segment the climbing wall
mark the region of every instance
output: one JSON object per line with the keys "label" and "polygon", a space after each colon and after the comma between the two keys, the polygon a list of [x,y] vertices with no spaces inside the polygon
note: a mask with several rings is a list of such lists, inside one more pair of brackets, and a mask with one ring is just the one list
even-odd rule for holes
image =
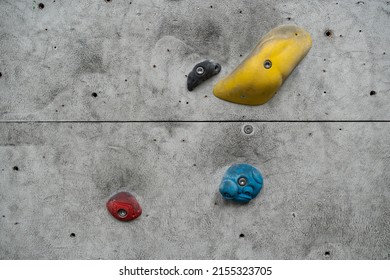
{"label": "climbing wall", "polygon": [[[0,0],[0,259],[390,259],[390,2],[382,0],[352,1],[280,1],[138,0],[52,1]],[[250,53],[261,37],[280,24],[294,24],[306,29],[314,39],[312,49],[271,101],[261,106],[244,106],[222,101],[211,94],[215,83],[230,72]],[[233,163],[250,163],[262,171],[264,186],[259,196],[246,205],[235,204],[223,200],[218,189],[223,174]],[[108,212],[105,205],[110,196],[120,190],[130,191],[137,198],[144,211],[139,218],[127,223],[117,221]],[[195,64],[205,59],[213,59],[222,65],[222,72],[190,92],[186,88],[187,75]],[[242,128],[249,125],[254,129],[250,133]]]}

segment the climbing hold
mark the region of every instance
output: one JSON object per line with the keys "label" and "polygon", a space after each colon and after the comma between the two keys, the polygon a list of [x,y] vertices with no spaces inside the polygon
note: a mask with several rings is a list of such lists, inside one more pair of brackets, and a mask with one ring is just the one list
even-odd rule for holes
{"label": "climbing hold", "polygon": [[248,164],[235,164],[230,167],[226,172],[223,177],[222,181],[220,185],[219,190],[222,195],[224,199],[231,200],[243,203],[246,203],[255,198],[263,187],[263,179],[261,173],[254,167]]}
{"label": "climbing hold", "polygon": [[137,218],[141,215],[142,211],[141,207],[138,202],[134,196],[127,192],[119,192],[111,197],[106,204],[107,210],[117,219],[123,221],[128,221],[133,220]]}
{"label": "climbing hold", "polygon": [[221,65],[215,62],[209,60],[205,60],[205,61],[199,63],[195,65],[192,71],[188,74],[187,83],[187,87],[189,91],[191,91],[197,87],[199,85],[205,81],[218,74],[221,70]]}
{"label": "climbing hold", "polygon": [[228,76],[217,83],[213,91],[215,96],[224,100],[239,104],[250,105],[260,105],[265,103],[271,99],[289,75],[310,50],[312,44],[312,40],[309,33],[301,28],[291,25],[282,25],[272,30],[264,36],[249,56]]}

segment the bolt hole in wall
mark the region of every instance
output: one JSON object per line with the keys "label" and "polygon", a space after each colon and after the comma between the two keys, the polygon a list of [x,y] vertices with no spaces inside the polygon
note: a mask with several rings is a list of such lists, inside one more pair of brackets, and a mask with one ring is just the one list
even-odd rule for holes
{"label": "bolt hole in wall", "polygon": [[372,96],[376,95],[376,91],[373,90],[370,92],[370,96]]}
{"label": "bolt hole in wall", "polygon": [[70,236],[71,238],[75,238],[76,236],[76,234],[75,233],[71,233]]}
{"label": "bolt hole in wall", "polygon": [[38,5],[39,9],[44,9],[45,5],[43,3],[39,3]]}
{"label": "bolt hole in wall", "polygon": [[18,171],[19,171],[19,170],[18,166],[14,166],[13,169],[13,170]]}
{"label": "bolt hole in wall", "polygon": [[330,256],[330,252],[328,251],[326,251],[325,254],[325,256]]}
{"label": "bolt hole in wall", "polygon": [[250,135],[248,134],[252,134],[254,130],[253,126],[251,125],[245,125],[243,129],[244,133]]}
{"label": "bolt hole in wall", "polygon": [[330,37],[333,35],[333,31],[331,30],[327,30],[324,32],[325,36]]}
{"label": "bolt hole in wall", "polygon": [[242,232],[239,236],[240,238],[244,238],[245,236]]}
{"label": "bolt hole in wall", "polygon": [[96,98],[98,96],[96,92],[93,92],[92,95],[92,97]]}

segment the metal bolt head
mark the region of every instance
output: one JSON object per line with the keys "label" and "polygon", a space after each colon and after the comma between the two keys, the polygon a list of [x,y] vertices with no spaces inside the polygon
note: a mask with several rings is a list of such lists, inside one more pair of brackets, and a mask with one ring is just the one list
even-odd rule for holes
{"label": "metal bolt head", "polygon": [[119,217],[124,218],[127,216],[127,211],[123,209],[119,209],[117,213],[118,213]]}
{"label": "metal bolt head", "polygon": [[196,73],[199,75],[203,75],[205,71],[205,69],[201,66],[200,66],[196,68]]}
{"label": "metal bolt head", "polygon": [[253,133],[254,129],[252,125],[245,125],[243,129],[245,134],[249,134]]}
{"label": "metal bolt head", "polygon": [[244,186],[248,183],[247,182],[246,178],[242,177],[238,179],[238,183],[240,186]]}
{"label": "metal bolt head", "polygon": [[266,60],[264,63],[264,68],[269,69],[272,67],[272,62],[270,60]]}

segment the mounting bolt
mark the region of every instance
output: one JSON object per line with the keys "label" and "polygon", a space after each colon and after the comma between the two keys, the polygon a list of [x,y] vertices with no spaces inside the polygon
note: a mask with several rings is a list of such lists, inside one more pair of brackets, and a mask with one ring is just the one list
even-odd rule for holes
{"label": "mounting bolt", "polygon": [[247,180],[243,177],[242,177],[238,179],[238,184],[241,186],[245,186],[247,184]]}
{"label": "mounting bolt", "polygon": [[264,68],[266,69],[270,69],[272,66],[272,62],[270,60],[266,60],[264,63]]}
{"label": "mounting bolt", "polygon": [[198,66],[200,67],[197,67],[196,72],[198,75],[203,75],[205,71],[205,70],[202,66]]}
{"label": "mounting bolt", "polygon": [[119,217],[124,218],[127,216],[127,211],[123,209],[119,209],[117,213],[118,213]]}

